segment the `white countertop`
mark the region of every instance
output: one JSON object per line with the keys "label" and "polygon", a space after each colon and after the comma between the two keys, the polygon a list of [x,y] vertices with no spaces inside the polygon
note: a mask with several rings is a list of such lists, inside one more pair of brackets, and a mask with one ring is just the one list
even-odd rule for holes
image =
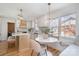
{"label": "white countertop", "polygon": [[13,36],[17,36],[26,35],[30,35],[27,33],[15,33],[11,35]]}

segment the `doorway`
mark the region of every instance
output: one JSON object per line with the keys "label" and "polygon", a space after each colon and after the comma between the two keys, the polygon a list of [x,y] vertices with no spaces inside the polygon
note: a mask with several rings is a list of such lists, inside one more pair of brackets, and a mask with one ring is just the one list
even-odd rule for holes
{"label": "doorway", "polygon": [[12,32],[11,33],[15,32],[15,23],[12,23],[8,22],[8,32]]}
{"label": "doorway", "polygon": [[8,22],[7,25],[8,32],[7,30],[8,36],[8,51],[11,52],[9,51],[13,51],[17,48],[15,48],[15,44],[16,42],[15,37],[12,36],[12,33],[15,33],[15,23]]}

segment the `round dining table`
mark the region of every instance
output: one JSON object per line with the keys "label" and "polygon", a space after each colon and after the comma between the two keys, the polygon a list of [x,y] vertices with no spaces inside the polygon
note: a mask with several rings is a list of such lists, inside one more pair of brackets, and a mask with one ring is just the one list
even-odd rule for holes
{"label": "round dining table", "polygon": [[47,57],[48,53],[47,55],[47,50],[48,44],[51,44],[59,41],[58,40],[57,38],[50,37],[46,38],[40,37],[38,37],[34,40],[37,41],[41,46],[44,45],[44,47],[46,55]]}
{"label": "round dining table", "polygon": [[56,42],[58,42],[58,39],[56,38],[51,37],[45,38],[37,37],[35,40],[41,44],[50,44]]}

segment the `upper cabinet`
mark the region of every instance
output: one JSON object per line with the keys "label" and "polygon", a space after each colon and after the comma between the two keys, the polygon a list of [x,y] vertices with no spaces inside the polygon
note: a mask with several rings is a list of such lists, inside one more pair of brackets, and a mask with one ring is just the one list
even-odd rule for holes
{"label": "upper cabinet", "polygon": [[26,28],[27,27],[27,23],[26,20],[20,20],[20,24],[19,27],[22,28]]}

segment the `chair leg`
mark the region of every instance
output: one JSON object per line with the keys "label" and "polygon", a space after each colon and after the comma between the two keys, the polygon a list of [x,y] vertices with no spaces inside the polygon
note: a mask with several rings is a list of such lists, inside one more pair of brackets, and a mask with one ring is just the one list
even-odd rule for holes
{"label": "chair leg", "polygon": [[31,56],[33,55],[33,51],[32,49]]}
{"label": "chair leg", "polygon": [[45,48],[45,53],[47,57],[47,50]]}

